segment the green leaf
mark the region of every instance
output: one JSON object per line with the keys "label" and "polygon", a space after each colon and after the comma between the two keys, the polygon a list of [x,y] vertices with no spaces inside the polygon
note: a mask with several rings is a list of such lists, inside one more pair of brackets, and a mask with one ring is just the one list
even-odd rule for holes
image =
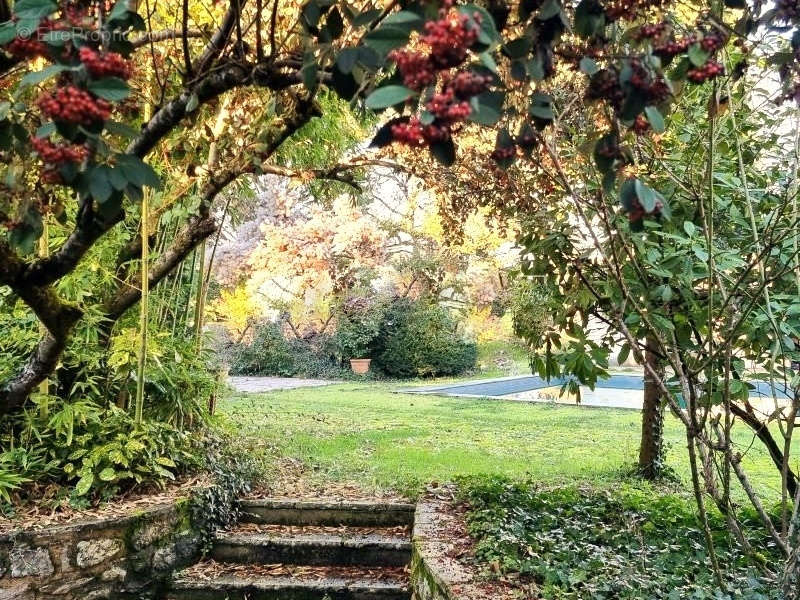
{"label": "green leaf", "polygon": [[16,27],[15,23],[11,21],[6,21],[8,22],[0,23],[0,45],[4,45],[12,41],[16,36]]}
{"label": "green leaf", "polygon": [[594,75],[599,69],[597,64],[592,58],[588,57],[583,57],[579,63],[579,67],[581,71],[590,76]]}
{"label": "green leaf", "polygon": [[343,48],[336,57],[336,64],[341,72],[346,73],[350,73],[357,62],[359,58],[359,48]]}
{"label": "green leaf", "polygon": [[530,116],[546,121],[554,121],[554,115],[551,104],[552,100],[550,96],[540,93],[534,93],[531,97],[531,103],[529,109]]}
{"label": "green leaf", "polygon": [[35,137],[40,138],[46,138],[56,132],[56,126],[54,122],[47,122],[42,125],[37,129],[35,133]]}
{"label": "green leaf", "polygon": [[686,233],[689,237],[693,237],[695,233],[697,228],[696,228],[695,224],[690,221],[684,221],[683,226],[683,228]]}
{"label": "green leaf", "polygon": [[690,61],[694,66],[699,67],[704,65],[707,61],[710,55],[710,53],[705,50],[701,47],[699,43],[695,43],[690,46],[688,50],[688,57]]}
{"label": "green leaf", "polygon": [[110,467],[106,467],[100,472],[98,476],[100,480],[107,482],[115,480],[116,475],[116,471]]}
{"label": "green leaf", "polygon": [[530,51],[530,40],[526,37],[522,37],[510,41],[506,43],[505,48],[506,52],[510,58],[515,59],[524,58]]}
{"label": "green leaf", "polygon": [[373,110],[381,109],[393,106],[403,102],[415,95],[413,90],[401,85],[389,85],[375,90],[366,98],[365,103],[366,107]]}
{"label": "green leaf", "polygon": [[434,157],[442,164],[446,166],[450,166],[455,163],[456,158],[455,147],[454,143],[451,138],[447,140],[439,142],[435,142],[430,145],[430,150]]}
{"label": "green leaf", "polygon": [[189,97],[186,106],[185,110],[187,114],[192,112],[198,108],[199,104],[199,99],[196,93],[192,92]]}
{"label": "green leaf", "polygon": [[134,138],[138,133],[135,129],[124,123],[116,121],[110,120],[105,122],[105,128],[109,133],[121,136],[127,138]]}
{"label": "green leaf", "polygon": [[372,48],[381,55],[384,56],[394,49],[405,45],[409,39],[409,34],[407,30],[396,27],[386,26],[382,26],[365,36],[364,40],[367,45]]}
{"label": "green leaf", "polygon": [[547,0],[540,9],[536,17],[538,20],[545,21],[560,14],[562,10],[561,2],[558,0]]}
{"label": "green leaf", "polygon": [[101,204],[108,200],[113,192],[113,188],[109,179],[109,167],[102,165],[94,168],[88,175],[89,179],[89,191],[93,199],[97,202]]}
{"label": "green leaf", "polygon": [[482,64],[493,73],[496,74],[498,73],[498,67],[495,60],[489,51],[480,53],[479,58]]}
{"label": "green leaf", "polygon": [[316,58],[312,52],[306,52],[304,56],[303,64],[301,68],[301,73],[305,87],[309,90],[312,90],[316,88],[318,81],[318,66]]}
{"label": "green leaf", "polygon": [[55,64],[47,67],[39,71],[32,72],[25,75],[20,81],[19,88],[25,88],[42,82],[64,71],[72,69],[68,66]]}
{"label": "green leaf", "polygon": [[128,154],[120,154],[116,156],[118,169],[120,168],[128,181],[137,187],[147,186],[154,188],[160,187],[160,180],[158,176],[151,166],[144,162],[136,156]]}
{"label": "green leaf", "polygon": [[[458,12],[469,17],[471,23],[478,25],[480,29],[478,37],[478,41],[482,44],[492,46],[500,42],[500,36],[498,32],[493,18],[485,8],[474,4],[467,4],[457,8]],[[477,24],[474,19],[475,13],[480,14],[481,20],[480,24]]]}
{"label": "green leaf", "polygon": [[617,362],[620,366],[624,364],[628,358],[631,350],[630,344],[626,342],[622,346],[619,353],[617,358]]}
{"label": "green leaf", "polygon": [[601,4],[596,0],[582,0],[575,9],[574,22],[574,28],[577,34],[583,37],[588,38],[600,34],[605,27],[606,23],[605,13]]}
{"label": "green leaf", "polygon": [[357,15],[352,19],[352,23],[353,27],[357,28],[362,27],[371,23],[378,17],[379,17],[382,11],[379,9],[373,9],[361,13]]}
{"label": "green leaf", "polygon": [[640,180],[635,178],[634,183],[637,197],[641,205],[645,212],[650,213],[654,211],[656,206],[657,197],[654,191]]}
{"label": "green leaf", "polygon": [[405,30],[409,33],[415,30],[420,30],[423,28],[424,22],[423,18],[416,13],[406,10],[402,10],[391,14],[384,19],[381,26],[387,26]]}
{"label": "green leaf", "polygon": [[20,0],[14,4],[13,11],[16,16],[21,20],[38,20],[53,13],[57,10],[57,4],[51,0]]}
{"label": "green leaf", "polygon": [[469,117],[470,121],[484,125],[491,126],[496,124],[499,120],[502,114],[502,109],[505,98],[505,93],[500,91],[488,91],[472,98],[470,102],[471,110]]}
{"label": "green leaf", "polygon": [[644,110],[646,116],[653,130],[657,133],[663,133],[665,130],[665,123],[663,117],[658,109],[653,106],[646,106]]}
{"label": "green leaf", "polygon": [[115,77],[107,77],[102,79],[91,81],[88,86],[88,90],[97,96],[111,102],[118,102],[127,98],[130,93],[130,89],[126,82],[119,78]]}
{"label": "green leaf", "polygon": [[94,482],[94,475],[90,472],[86,472],[80,479],[76,485],[75,490],[75,494],[78,496],[83,496],[87,494],[90,490]]}

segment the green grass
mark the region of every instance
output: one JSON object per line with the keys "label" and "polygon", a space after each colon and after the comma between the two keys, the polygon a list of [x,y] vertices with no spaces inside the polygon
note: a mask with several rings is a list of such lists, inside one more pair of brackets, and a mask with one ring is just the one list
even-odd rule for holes
{"label": "green grass", "polygon": [[[352,383],[318,388],[310,388],[251,395],[233,395],[222,402],[219,410],[239,432],[264,439],[279,455],[301,459],[319,481],[355,481],[368,490],[393,490],[412,494],[429,482],[446,482],[463,475],[497,474],[518,478],[529,477],[544,483],[609,483],[623,479],[636,462],[641,419],[638,411],[525,403],[488,399],[449,398],[391,393],[392,385],[376,383]],[[768,457],[747,430],[736,430],[735,440],[745,454],[744,463],[758,490],[776,501],[779,496],[779,479]],[[667,422],[668,463],[685,483],[688,476],[684,433],[679,423],[671,416]]]}

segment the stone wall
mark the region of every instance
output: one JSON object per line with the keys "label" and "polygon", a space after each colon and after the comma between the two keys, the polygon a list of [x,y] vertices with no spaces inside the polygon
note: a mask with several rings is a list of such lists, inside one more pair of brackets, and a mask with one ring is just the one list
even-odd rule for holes
{"label": "stone wall", "polygon": [[511,589],[487,580],[474,565],[467,564],[454,558],[460,548],[454,536],[466,536],[466,527],[462,516],[457,513],[448,501],[426,499],[417,504],[412,539],[411,584],[415,600],[509,600],[517,597]]}
{"label": "stone wall", "polygon": [[135,599],[153,597],[174,568],[190,564],[199,554],[201,541],[198,533],[192,529],[187,500],[180,500],[172,504],[157,505],[125,517],[113,517],[84,521],[37,530],[18,530],[0,536],[0,600],[60,600]]}

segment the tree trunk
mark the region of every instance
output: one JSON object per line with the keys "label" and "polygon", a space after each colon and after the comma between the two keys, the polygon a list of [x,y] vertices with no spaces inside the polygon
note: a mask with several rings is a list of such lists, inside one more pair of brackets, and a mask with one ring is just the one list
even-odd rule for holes
{"label": "tree trunk", "polygon": [[[663,468],[663,426],[664,412],[661,400],[661,392],[658,382],[647,369],[644,376],[644,385],[641,438],[638,465],[641,476],[649,480],[655,480],[661,476]],[[655,340],[648,338],[645,354],[645,361],[659,375],[663,373],[663,368],[655,352]]]}

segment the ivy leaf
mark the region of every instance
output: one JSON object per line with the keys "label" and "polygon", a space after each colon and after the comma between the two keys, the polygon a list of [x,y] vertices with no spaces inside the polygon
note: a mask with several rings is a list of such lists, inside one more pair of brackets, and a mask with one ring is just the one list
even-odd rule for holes
{"label": "ivy leaf", "polygon": [[365,106],[370,109],[375,110],[387,108],[399,104],[412,97],[414,94],[413,90],[401,85],[388,85],[375,90],[365,99]]}
{"label": "ivy leaf", "polygon": [[663,117],[657,108],[653,106],[646,106],[644,110],[647,118],[653,130],[657,133],[663,133],[665,130],[665,123]]}
{"label": "ivy leaf", "polygon": [[446,166],[450,166],[454,164],[456,159],[455,145],[452,139],[447,139],[449,140],[437,142],[430,144],[430,150],[434,157],[442,164]]}
{"label": "ivy leaf", "polygon": [[130,93],[130,89],[126,82],[119,78],[115,77],[108,77],[89,82],[88,90],[97,96],[111,102],[118,102],[127,98]]}
{"label": "ivy leaf", "polygon": [[472,98],[470,102],[471,111],[468,117],[470,121],[484,125],[491,126],[496,124],[501,117],[503,104],[505,99],[505,93],[500,91],[488,91]]}

